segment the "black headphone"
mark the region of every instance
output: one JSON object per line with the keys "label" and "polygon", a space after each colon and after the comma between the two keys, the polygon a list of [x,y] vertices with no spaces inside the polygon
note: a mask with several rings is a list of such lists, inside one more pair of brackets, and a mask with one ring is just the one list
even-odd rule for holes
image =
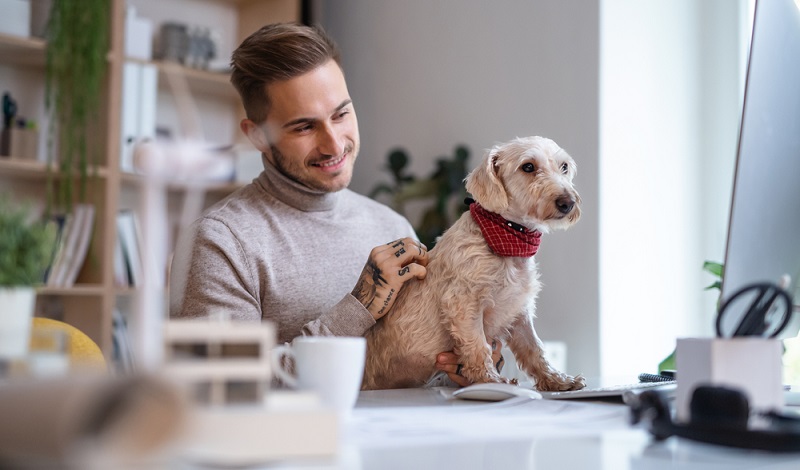
{"label": "black headphone", "polygon": [[800,452],[800,417],[792,416],[772,411],[761,414],[769,421],[769,426],[762,430],[748,430],[750,410],[748,401],[744,393],[737,389],[714,386],[702,385],[694,390],[690,405],[690,419],[688,424],[673,424],[666,395],[656,390],[650,390],[625,398],[631,409],[631,423],[636,424],[642,421],[649,421],[649,431],[658,442],[674,435],[702,442],[733,447],[781,452]]}

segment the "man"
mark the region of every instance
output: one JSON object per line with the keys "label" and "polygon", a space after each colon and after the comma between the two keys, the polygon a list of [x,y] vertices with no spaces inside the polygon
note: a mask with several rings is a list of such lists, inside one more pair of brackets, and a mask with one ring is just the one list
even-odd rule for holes
{"label": "man", "polygon": [[[261,153],[265,170],[251,183],[209,209],[194,225],[194,240],[182,240],[176,250],[174,265],[188,265],[188,272],[173,271],[171,305],[172,317],[198,317],[217,311],[227,311],[234,320],[256,321],[269,320],[276,325],[278,343],[288,342],[298,335],[361,336],[390,310],[399,290],[408,280],[425,278],[428,257],[427,248],[420,243],[407,220],[387,207],[348,189],[360,143],[357,119],[340,64],[340,56],[335,43],[319,28],[277,23],[262,28],[243,41],[232,55],[232,82],[242,98],[247,117],[240,122],[240,129]],[[464,379],[456,375],[459,360],[454,353],[442,353],[437,366],[462,386]]]}

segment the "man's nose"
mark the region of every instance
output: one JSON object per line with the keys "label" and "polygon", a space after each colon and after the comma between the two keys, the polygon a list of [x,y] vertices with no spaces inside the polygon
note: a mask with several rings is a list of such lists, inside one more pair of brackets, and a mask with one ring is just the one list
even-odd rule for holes
{"label": "man's nose", "polygon": [[322,154],[327,155],[339,156],[343,153],[345,145],[344,144],[344,140],[336,128],[330,125],[327,125],[322,128],[318,138],[318,149]]}

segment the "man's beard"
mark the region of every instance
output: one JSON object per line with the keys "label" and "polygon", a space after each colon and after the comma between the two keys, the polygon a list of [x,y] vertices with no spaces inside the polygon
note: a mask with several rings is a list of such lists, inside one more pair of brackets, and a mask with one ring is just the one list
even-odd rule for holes
{"label": "man's beard", "polygon": [[[295,172],[292,171],[292,165],[289,164],[290,159],[285,156],[274,144],[270,144],[270,149],[276,169],[282,174],[291,180],[296,182],[310,189],[325,192],[336,192],[348,186],[350,181],[348,180],[346,184],[341,187],[333,188],[323,184],[312,178],[308,178],[299,171]],[[344,150],[350,159],[353,147],[349,146]]]}

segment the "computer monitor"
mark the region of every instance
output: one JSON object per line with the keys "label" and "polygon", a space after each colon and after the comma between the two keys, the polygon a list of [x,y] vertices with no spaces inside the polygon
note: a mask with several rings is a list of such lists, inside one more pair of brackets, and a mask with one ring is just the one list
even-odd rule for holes
{"label": "computer monitor", "polygon": [[[765,281],[777,283],[786,273],[792,278],[787,290],[794,295],[794,304],[800,302],[800,169],[800,0],[759,0],[756,5],[742,116],[725,258],[725,267],[722,288],[723,301],[747,284]],[[799,314],[795,313],[791,325],[780,334],[783,338],[796,336],[800,325]]]}

